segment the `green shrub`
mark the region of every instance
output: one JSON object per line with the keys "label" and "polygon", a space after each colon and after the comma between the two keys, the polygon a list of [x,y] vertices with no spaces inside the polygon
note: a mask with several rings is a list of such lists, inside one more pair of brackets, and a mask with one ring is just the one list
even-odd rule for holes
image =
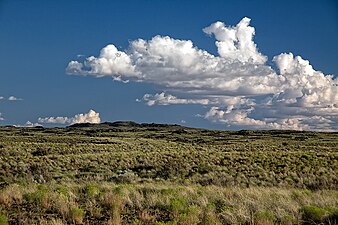
{"label": "green shrub", "polygon": [[295,216],[288,214],[286,214],[286,216],[285,214],[281,220],[281,223],[287,225],[295,224],[296,222],[296,218],[293,217]]}
{"label": "green shrub", "polygon": [[172,211],[177,212],[184,212],[186,211],[188,207],[188,203],[186,199],[182,196],[179,196],[171,200],[170,207]]}
{"label": "green shrub", "polygon": [[154,225],[170,225],[173,223],[169,222],[155,222]]}
{"label": "green shrub", "polygon": [[25,194],[24,196],[25,200],[29,202],[31,204],[33,204],[39,207],[47,208],[50,206],[49,191],[46,189],[42,188],[34,192]]}
{"label": "green shrub", "polygon": [[56,188],[56,192],[64,196],[68,196],[67,197],[69,196],[69,192],[67,188],[68,187],[62,186],[61,185]]}
{"label": "green shrub", "polygon": [[304,189],[303,191],[306,195],[311,196],[312,195],[312,191],[307,189]]}
{"label": "green shrub", "polygon": [[273,212],[267,210],[265,211],[260,211],[255,213],[254,216],[254,220],[255,220],[257,224],[274,224],[274,223],[276,220],[276,218]]}
{"label": "green shrub", "polygon": [[319,207],[310,205],[306,205],[301,208],[302,215],[302,219],[306,222],[311,223],[318,223],[323,222],[327,214],[327,211]]}
{"label": "green shrub", "polygon": [[77,224],[81,224],[83,221],[85,215],[85,211],[83,209],[75,207],[73,207],[72,209],[71,207],[70,214],[70,219],[71,219],[73,223]]}
{"label": "green shrub", "polygon": [[91,198],[95,197],[100,194],[100,190],[98,186],[93,184],[88,185],[85,189],[85,193],[87,197]]}
{"label": "green shrub", "polygon": [[198,207],[196,206],[189,206],[186,210],[186,212],[182,213],[178,216],[178,219],[179,223],[177,224],[186,225],[194,225],[199,224],[200,221],[199,218],[200,211]]}
{"label": "green shrub", "polygon": [[0,214],[0,225],[8,225],[8,221],[6,216],[4,214]]}

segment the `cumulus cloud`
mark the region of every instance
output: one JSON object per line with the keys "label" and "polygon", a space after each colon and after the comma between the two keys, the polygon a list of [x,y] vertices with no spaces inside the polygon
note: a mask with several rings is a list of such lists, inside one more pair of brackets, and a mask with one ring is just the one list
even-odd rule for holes
{"label": "cumulus cloud", "polygon": [[295,129],[338,130],[338,79],[314,69],[308,61],[289,53],[283,53],[272,58],[277,70],[272,69],[267,63],[267,57],[260,53],[254,41],[255,29],[250,26],[250,19],[245,17],[235,26],[228,26],[221,22],[216,22],[202,30],[207,34],[215,37],[218,55],[214,55],[195,46],[192,41],[174,39],[168,36],[156,36],[149,40],[138,39],[130,42],[129,49],[120,52],[112,43],[102,49],[98,57],[90,56],[82,62],[76,61],[70,61],[66,69],[69,74],[101,76],[109,76],[118,81],[130,81],[154,83],[167,91],[157,94],[145,94],[142,99],[147,105],[194,104],[206,105],[210,107],[203,117],[211,121],[225,124],[234,128],[281,129]]}
{"label": "cumulus cloud", "polygon": [[217,45],[219,55],[222,57],[240,61],[245,63],[250,61],[251,62],[259,64],[263,64],[267,61],[267,57],[258,52],[256,45],[253,40],[253,36],[255,35],[255,28],[249,26],[251,19],[245,17],[234,27],[226,27],[223,22],[217,22],[203,29],[204,32],[210,35],[214,35],[216,39],[216,47]]}
{"label": "cumulus cloud", "polygon": [[305,124],[302,125],[301,122],[302,118],[293,117],[289,118],[274,119],[270,121],[266,119],[261,120],[250,117],[251,112],[256,109],[252,107],[248,109],[239,109],[228,111],[223,111],[217,107],[213,107],[205,114],[205,118],[215,122],[223,123],[229,126],[248,127],[257,129],[261,128],[268,129],[284,129],[301,130],[304,128],[309,128],[309,126]]}
{"label": "cumulus cloud", "polygon": [[84,114],[78,114],[73,117],[51,117],[39,118],[38,121],[40,123],[59,124],[67,124],[86,123],[100,123],[101,119],[100,118],[99,113],[95,112],[94,110],[90,110],[88,113]]}
{"label": "cumulus cloud", "polygon": [[[110,76],[117,80],[126,80],[155,83],[168,88],[175,89],[186,92],[209,94],[245,95],[250,94],[263,94],[270,93],[279,88],[278,77],[277,80],[273,70],[269,66],[255,63],[259,57],[259,53],[255,54],[243,52],[242,43],[236,51],[243,53],[243,60],[238,60],[229,55],[215,56],[203,50],[199,49],[189,40],[179,40],[166,36],[156,36],[148,41],[141,39],[130,42],[129,49],[125,52],[120,51],[112,44],[108,45],[102,49],[98,57],[90,56],[83,63],[76,61],[71,61],[68,65],[66,71],[70,74],[102,76]],[[244,42],[243,40],[238,43]]]}
{"label": "cumulus cloud", "polygon": [[3,116],[2,118],[2,113],[0,113],[0,121],[4,120]]}
{"label": "cumulus cloud", "polygon": [[[135,74],[134,67],[131,63],[131,57],[124,52],[120,51],[113,45],[109,45],[104,48],[100,51],[100,56],[97,58],[93,56],[87,58],[85,63],[83,64],[76,61],[71,61],[68,66],[67,71],[70,73],[77,73],[89,75],[110,75],[114,74],[117,79],[123,74],[125,76],[132,76]],[[90,68],[90,71],[85,69]]]}
{"label": "cumulus cloud", "polygon": [[0,101],[3,99],[5,98],[2,96],[0,96]]}
{"label": "cumulus cloud", "polygon": [[24,99],[13,96],[11,96],[7,98],[9,99],[7,100],[12,101],[20,101]]}
{"label": "cumulus cloud", "polygon": [[308,60],[304,60],[299,56],[294,57],[292,53],[286,54],[285,53],[274,57],[273,60],[276,64],[284,81],[282,84],[282,90],[274,96],[276,101],[283,102],[289,101],[289,103],[293,103],[298,106],[316,108],[329,108],[329,111],[337,112],[338,106],[338,80],[329,75],[325,76],[322,72],[314,70]]}

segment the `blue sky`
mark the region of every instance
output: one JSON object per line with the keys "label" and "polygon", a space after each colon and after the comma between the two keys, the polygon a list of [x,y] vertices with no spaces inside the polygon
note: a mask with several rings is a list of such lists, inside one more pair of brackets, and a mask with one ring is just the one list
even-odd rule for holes
{"label": "blue sky", "polygon": [[[0,119],[0,125],[24,125],[28,121],[46,126],[61,126],[80,121],[97,122],[98,112],[101,121],[131,120],[139,122],[176,123],[189,126],[222,129],[297,129],[336,130],[338,126],[337,86],[338,34],[338,5],[336,1],[157,1],[139,1],[30,1],[0,0]],[[68,66],[71,60],[83,64],[90,55],[101,62],[100,51],[109,44],[113,44],[119,53],[125,53],[135,71],[129,73],[121,69],[115,74],[116,67],[123,66],[120,61],[114,62],[112,72],[100,70],[94,65],[78,70]],[[192,49],[198,49],[216,57],[222,68],[208,68],[204,79],[195,79],[201,74],[198,69],[191,74],[185,70],[198,64],[207,67],[210,63],[196,52],[186,57],[178,40],[190,40],[193,44]],[[255,27],[255,33],[251,47],[239,48],[241,31],[235,27],[244,17],[251,18],[250,25],[243,23],[246,28]],[[134,60],[140,49],[132,50],[130,43],[140,38],[150,46],[152,42],[154,53],[142,57],[142,66]],[[225,27],[237,34],[235,42],[237,49],[230,52],[216,46],[214,41],[228,43],[229,39],[223,37]],[[157,44],[165,39],[150,40],[157,35],[171,37],[164,43],[172,44],[172,51],[163,56]],[[177,57],[182,60],[196,60],[186,68],[177,62],[165,61]],[[316,76],[307,75],[306,62],[297,60],[296,55],[309,62]],[[160,55],[169,67],[163,68],[151,60]],[[210,27],[208,34],[202,30],[217,21],[225,22],[222,28]],[[288,72],[284,74],[278,70],[285,64],[276,65],[286,60]],[[232,82],[242,76],[243,83],[232,89]],[[272,74],[265,86],[260,85],[263,77]],[[246,76],[230,72],[236,70],[242,64],[241,70]],[[130,82],[113,81],[112,77],[119,77]],[[189,83],[189,88],[173,82]],[[168,69],[181,72],[165,74]],[[293,53],[293,55],[283,55],[271,61],[282,53]],[[92,119],[88,113],[91,109],[95,111]],[[261,55],[265,60],[254,60]],[[135,77],[137,72],[143,78]],[[330,80],[327,75],[334,75]]]}

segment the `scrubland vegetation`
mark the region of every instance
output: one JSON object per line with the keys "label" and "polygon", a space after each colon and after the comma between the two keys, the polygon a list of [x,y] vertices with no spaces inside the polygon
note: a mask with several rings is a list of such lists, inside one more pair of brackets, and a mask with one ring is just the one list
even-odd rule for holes
{"label": "scrubland vegetation", "polygon": [[176,225],[229,224],[338,224],[338,192],[337,188],[338,154],[338,133],[301,132],[297,131],[216,131],[190,128],[172,125],[144,124],[140,125],[130,122],[120,122],[97,125],[83,124],[65,128],[24,128],[0,127],[0,224],[135,224]]}

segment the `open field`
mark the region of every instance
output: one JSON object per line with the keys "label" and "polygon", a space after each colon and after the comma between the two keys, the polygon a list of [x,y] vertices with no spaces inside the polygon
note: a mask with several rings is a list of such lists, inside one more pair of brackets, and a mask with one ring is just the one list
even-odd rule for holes
{"label": "open field", "polygon": [[338,133],[330,133],[287,131],[216,131],[183,127],[174,125],[140,124],[129,122],[117,122],[98,125],[85,124],[64,128],[24,128],[0,127],[0,224],[6,224],[6,220],[11,224],[177,224],[302,224],[321,223],[334,224],[338,217]]}

